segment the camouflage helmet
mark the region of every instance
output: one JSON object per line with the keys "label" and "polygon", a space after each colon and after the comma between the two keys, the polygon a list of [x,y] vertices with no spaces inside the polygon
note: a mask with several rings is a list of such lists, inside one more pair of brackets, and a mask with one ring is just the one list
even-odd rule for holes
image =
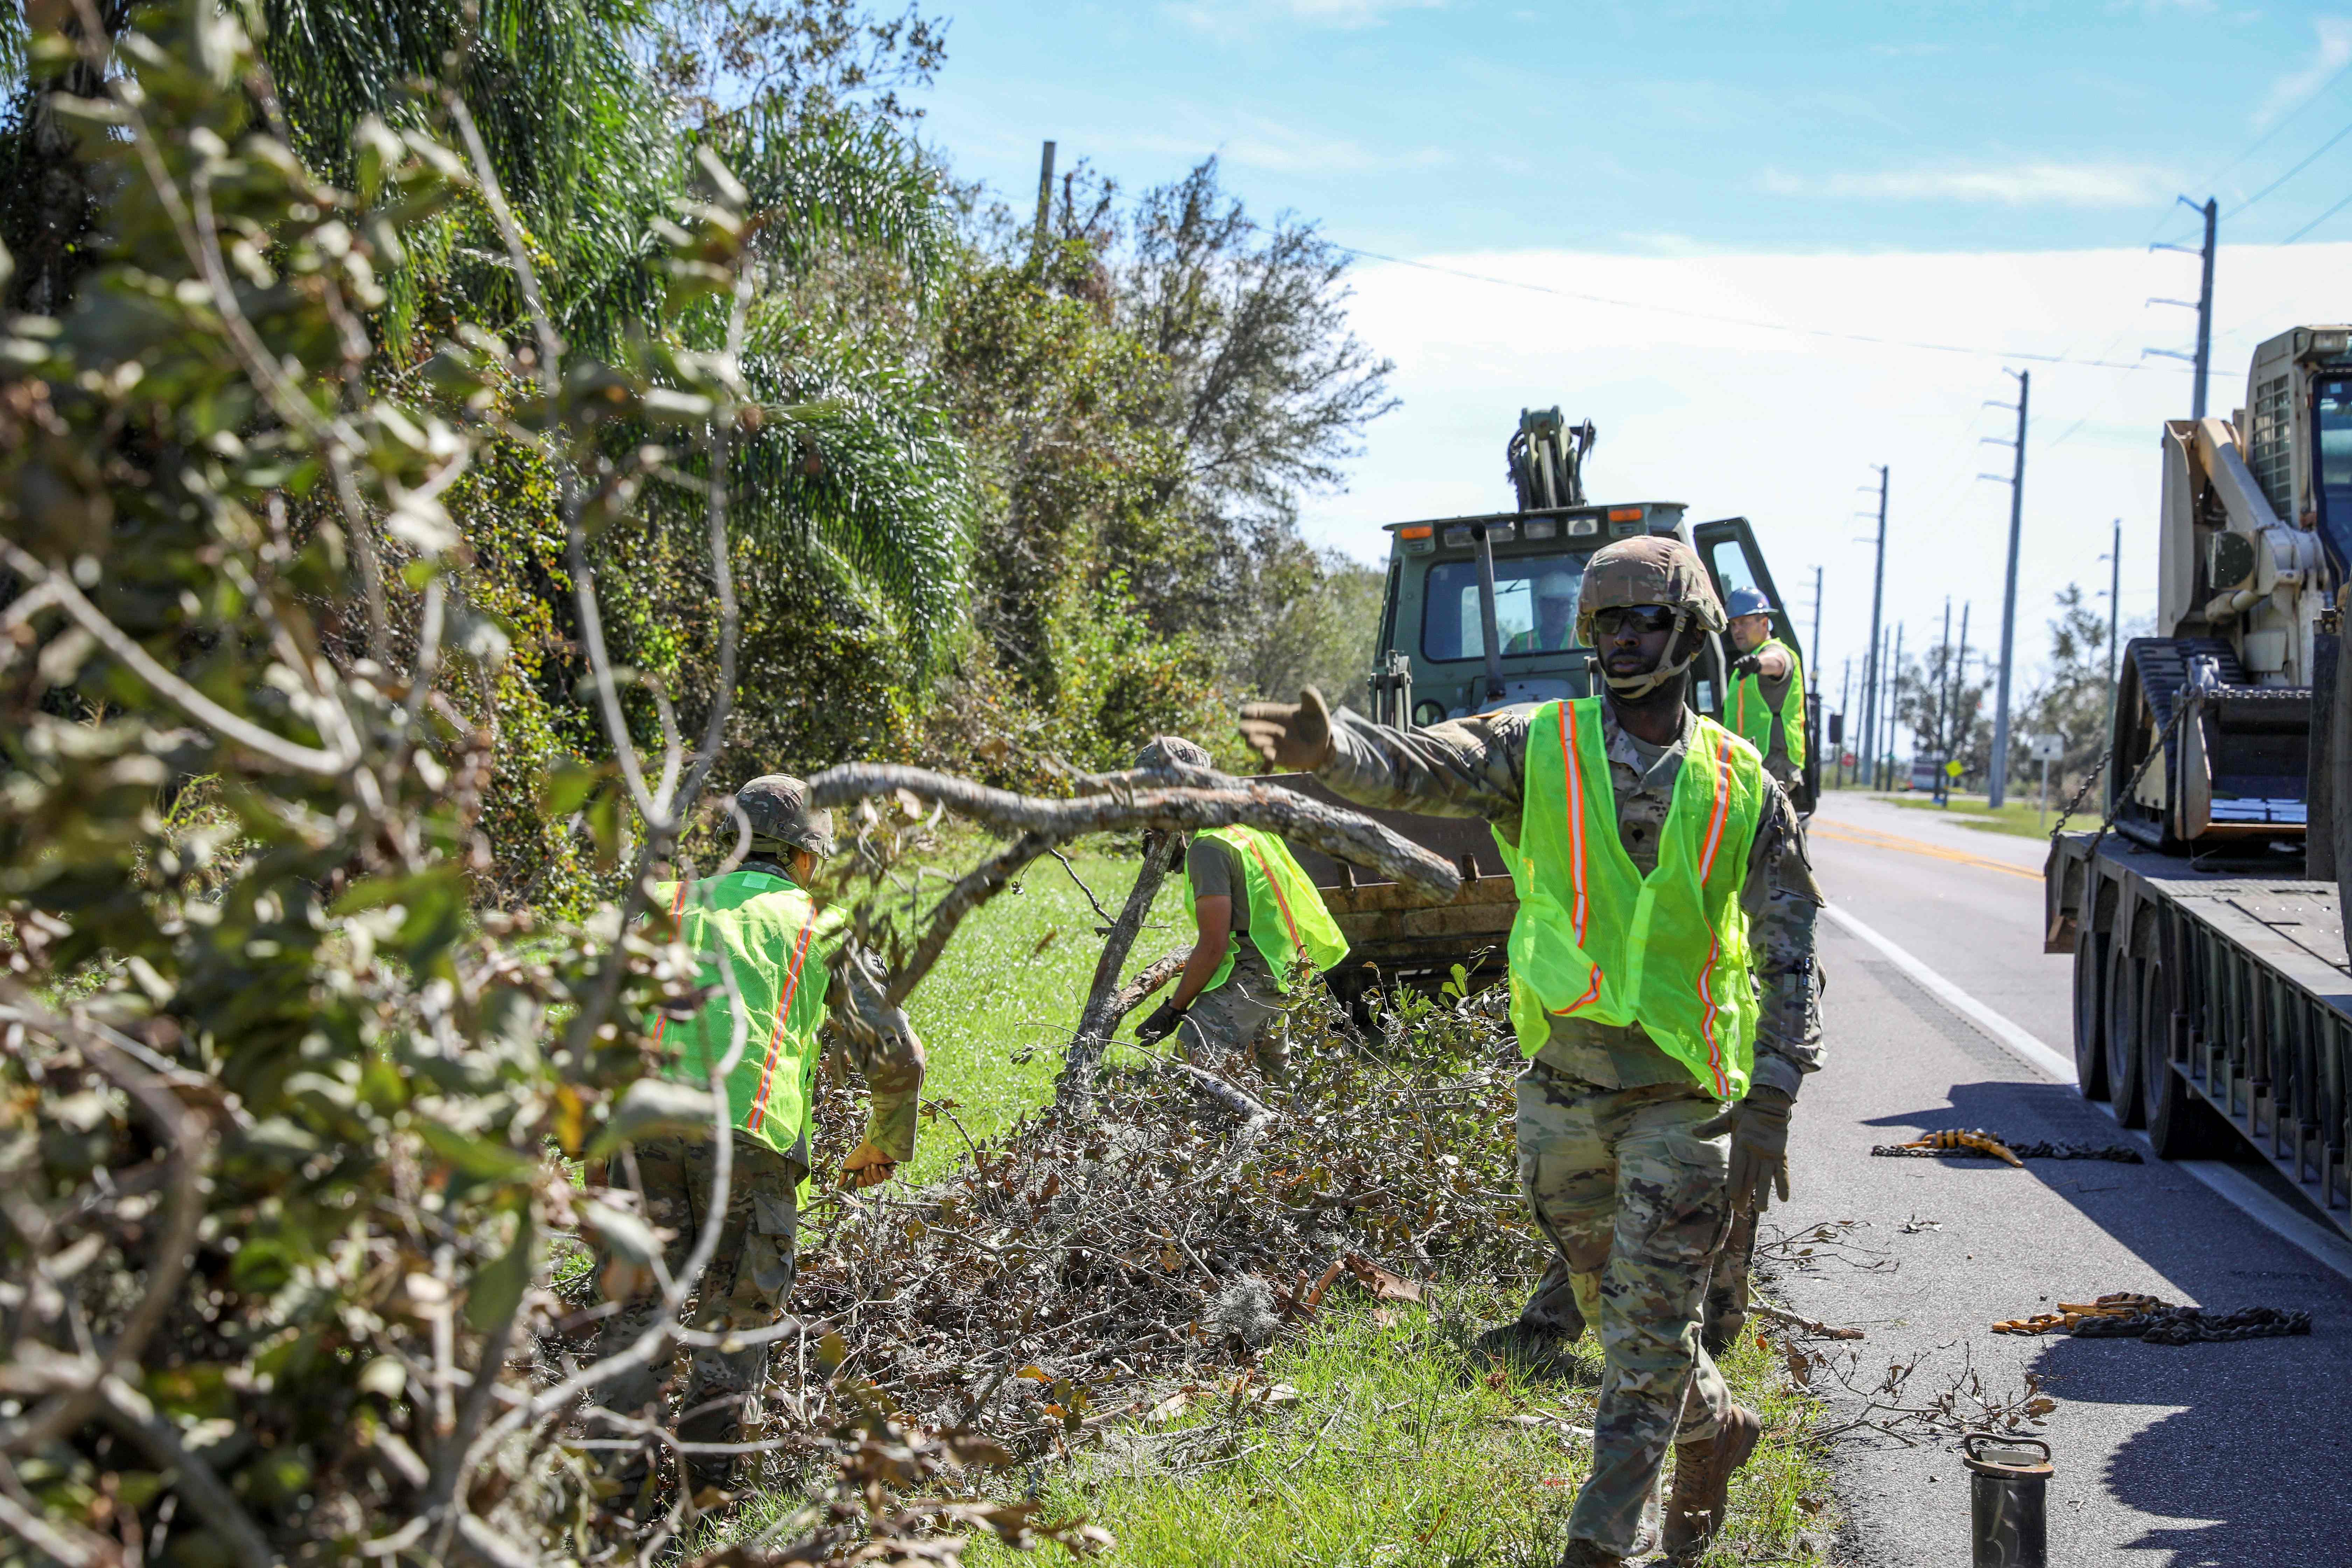
{"label": "camouflage helmet", "polygon": [[1138,752],[1132,765],[1137,769],[1150,769],[1181,766],[1205,769],[1213,768],[1213,760],[1208,750],[1183,737],[1163,735],[1154,737]]}
{"label": "camouflage helmet", "polygon": [[1579,618],[1581,626],[1596,610],[1612,607],[1656,605],[1690,610],[1706,629],[1719,632],[1727,627],[1726,616],[1707,574],[1691,547],[1671,535],[1646,535],[1614,542],[1596,552],[1587,562],[1580,599]]}
{"label": "camouflage helmet", "polygon": [[1578,609],[1578,639],[1590,647],[1600,646],[1592,618],[1599,610],[1656,605],[1675,609],[1677,617],[1665,656],[1654,669],[1635,677],[1603,676],[1615,694],[1629,700],[1643,698],[1686,669],[1696,658],[1705,638],[1691,639],[1678,658],[1675,652],[1693,626],[1718,635],[1728,627],[1723,607],[1701,562],[1689,545],[1671,535],[1647,535],[1614,542],[1596,552],[1587,562]]}
{"label": "camouflage helmet", "polygon": [[820,857],[835,853],[830,811],[809,809],[806,784],[790,774],[775,773],[758,777],[740,786],[731,804],[748,824],[752,839],[772,841],[806,850]]}

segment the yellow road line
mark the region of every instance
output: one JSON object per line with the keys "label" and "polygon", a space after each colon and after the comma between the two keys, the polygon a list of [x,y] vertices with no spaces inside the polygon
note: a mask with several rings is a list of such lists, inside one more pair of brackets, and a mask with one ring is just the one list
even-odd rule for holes
{"label": "yellow road line", "polygon": [[1956,862],[2039,881],[2042,878],[2041,872],[1914,839],[1846,825],[1834,827],[1818,818],[1808,828],[1809,836],[1824,837],[1867,847],[1887,848]]}

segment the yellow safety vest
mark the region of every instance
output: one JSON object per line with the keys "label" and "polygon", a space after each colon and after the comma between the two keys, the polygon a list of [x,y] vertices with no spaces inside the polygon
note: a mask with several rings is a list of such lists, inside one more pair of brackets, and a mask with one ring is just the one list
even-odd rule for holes
{"label": "yellow safety vest", "polygon": [[[788,879],[772,871],[748,868],[688,884],[660,883],[655,894],[669,910],[682,942],[698,955],[701,984],[720,987],[718,954],[725,952],[744,1025],[744,1049],[726,1082],[733,1126],[772,1150],[809,1167],[815,1074],[828,985],[826,952],[841,933],[839,916],[817,911],[810,896]],[[737,1008],[722,986],[692,1019],[673,1023],[665,1016],[656,1026],[656,1045],[665,1053],[665,1075],[690,1083],[707,1083],[709,1068],[724,1059],[733,1041]]]}
{"label": "yellow safety vest", "polygon": [[1530,714],[1519,843],[1503,846],[1520,900],[1507,945],[1513,1023],[1524,1054],[1533,1057],[1549,1037],[1549,1015],[1570,1015],[1611,1026],[1636,1024],[1717,1100],[1738,1100],[1749,1084],[1758,1006],[1748,971],[1748,920],[1738,900],[1769,783],[1754,747],[1702,716],[1677,777],[1654,871],[1642,877],[1622,843],[1602,733],[1601,699],[1543,704]]}
{"label": "yellow safety vest", "polygon": [[[1250,936],[1281,989],[1286,991],[1298,955],[1303,952],[1319,973],[1344,958],[1349,944],[1327,910],[1315,886],[1278,837],[1250,826],[1234,826],[1202,833],[1196,837],[1222,841],[1236,851],[1243,868],[1250,915]],[[1228,952],[1202,992],[1213,990],[1227,982],[1239,949],[1238,936],[1229,936]],[[1194,910],[1195,898],[1188,877],[1186,888],[1187,911]]]}
{"label": "yellow safety vest", "polygon": [[1760,754],[1770,754],[1773,722],[1777,720],[1784,726],[1786,752],[1791,765],[1801,772],[1806,763],[1805,729],[1805,697],[1801,666],[1796,650],[1777,638],[1770,638],[1750,652],[1759,653],[1777,647],[1788,655],[1791,668],[1781,708],[1776,715],[1762,694],[1762,677],[1756,675],[1740,675],[1734,679],[1728,728],[1755,746]]}

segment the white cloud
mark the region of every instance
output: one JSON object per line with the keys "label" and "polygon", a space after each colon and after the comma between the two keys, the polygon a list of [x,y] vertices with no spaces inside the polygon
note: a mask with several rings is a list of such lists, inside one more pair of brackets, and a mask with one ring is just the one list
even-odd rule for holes
{"label": "white cloud", "polygon": [[[1892,467],[1887,613],[1921,637],[1948,594],[1973,606],[1972,638],[2000,616],[2008,490],[1974,476],[2007,458],[1978,437],[2007,435],[2012,416],[1982,403],[2015,400],[2004,363],[2032,374],[2018,637],[2022,675],[2040,664],[2052,594],[2070,581],[2104,588],[2110,519],[2124,522],[2124,614],[2152,609],[2160,420],[2186,416],[2190,380],[2173,361],[2122,371],[1937,352],[1855,340],[1916,340],[2134,363],[2143,345],[2180,346],[2186,313],[2147,310],[2142,301],[2194,288],[2191,259],[2119,249],[2036,253],[1637,256],[1546,251],[1429,257],[1431,264],[1575,293],[1666,305],[1691,316],[1607,304],[1390,264],[1352,270],[1351,322],[1370,349],[1393,360],[1400,408],[1373,426],[1344,495],[1308,498],[1301,520],[1314,541],[1376,560],[1386,548],[1379,523],[1507,507],[1501,451],[1520,407],[1559,405],[1601,428],[1587,476],[1595,500],[1680,499],[1696,519],[1744,514],[1755,521],[1782,591],[1808,609],[1814,564],[1824,567],[1823,678],[1834,703],[1841,660],[1866,640],[1871,554],[1853,517],[1872,462]],[[2245,372],[2255,344],[2297,321],[2338,321],[2352,244],[2223,247],[2211,406],[2224,415],[2244,402]],[[1843,339],[1705,319],[1707,315],[1831,329]]]}
{"label": "white cloud", "polygon": [[1196,30],[1229,41],[1256,35],[1270,19],[1284,18],[1304,26],[1350,30],[1377,26],[1393,12],[1441,8],[1446,0],[1179,0],[1163,7],[1168,15]]}
{"label": "white cloud", "polygon": [[2265,127],[2305,100],[2347,64],[2352,64],[2352,17],[2323,16],[2313,19],[2317,46],[2306,65],[2276,79],[2252,118],[2256,129]]}
{"label": "white cloud", "polygon": [[1769,169],[1759,177],[1763,188],[1771,194],[1867,200],[1945,201],[2010,205],[2037,205],[2097,208],[2135,206],[2163,199],[2175,183],[2165,170],[2141,164],[2032,162],[2003,166],[1948,166],[1806,177]]}
{"label": "white cloud", "polygon": [[1449,154],[1433,147],[1402,151],[1370,149],[1349,138],[1330,136],[1256,116],[1244,114],[1220,117],[1213,131],[1194,136],[1160,132],[1123,139],[1127,144],[1144,150],[1196,158],[1213,153],[1229,163],[1246,167],[1287,174],[1345,174],[1408,167],[1431,167],[1449,162]]}

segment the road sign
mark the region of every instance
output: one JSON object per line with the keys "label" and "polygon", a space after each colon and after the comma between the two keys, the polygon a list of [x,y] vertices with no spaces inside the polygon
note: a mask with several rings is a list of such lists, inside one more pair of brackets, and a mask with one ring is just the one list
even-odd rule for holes
{"label": "road sign", "polygon": [[1945,763],[1944,771],[1949,777],[1957,780],[1961,776],[1965,770],[1962,763],[1956,759]]}
{"label": "road sign", "polygon": [[2040,762],[2057,762],[2063,759],[2064,742],[2062,735],[2038,735],[2027,738],[2028,754],[2030,760]]}

